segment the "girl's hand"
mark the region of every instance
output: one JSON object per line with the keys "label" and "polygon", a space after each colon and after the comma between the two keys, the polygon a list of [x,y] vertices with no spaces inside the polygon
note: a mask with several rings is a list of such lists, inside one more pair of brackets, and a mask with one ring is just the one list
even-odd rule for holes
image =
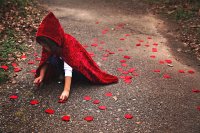
{"label": "girl's hand", "polygon": [[64,90],[61,95],[60,98],[60,100],[64,101],[65,99],[66,101],[69,96],[69,91],[65,90]]}
{"label": "girl's hand", "polygon": [[39,76],[40,77],[37,77],[34,81],[35,84],[40,84],[42,82],[43,78]]}

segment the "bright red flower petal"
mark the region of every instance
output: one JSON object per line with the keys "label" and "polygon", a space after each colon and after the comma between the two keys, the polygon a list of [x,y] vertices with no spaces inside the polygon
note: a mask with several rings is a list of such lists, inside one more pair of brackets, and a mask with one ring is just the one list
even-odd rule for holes
{"label": "bright red flower petal", "polygon": [[152,52],[157,52],[157,48],[152,48]]}
{"label": "bright red flower petal", "polygon": [[33,73],[36,73],[36,70],[34,69],[29,72]]}
{"label": "bright red flower petal", "polygon": [[135,68],[131,68],[127,71],[130,73],[134,72],[136,69]]}
{"label": "bright red flower petal", "polygon": [[127,119],[132,119],[134,117],[130,114],[126,114],[123,116]]}
{"label": "bright red flower petal", "polygon": [[11,94],[10,99],[17,99],[19,97],[16,95],[12,95]]}
{"label": "bright red flower petal", "polygon": [[166,63],[171,64],[173,62],[170,60],[165,60]]}
{"label": "bright red flower petal", "polygon": [[171,78],[171,76],[167,74],[164,74],[163,77],[167,79],[170,78]]}
{"label": "bright red flower petal", "polygon": [[87,122],[93,121],[94,118],[91,116],[87,116],[83,119],[87,121],[89,121]]}
{"label": "bright red flower petal", "polygon": [[159,74],[160,70],[159,69],[155,69],[157,70],[154,70],[154,72],[158,72]]}
{"label": "bright red flower petal", "polygon": [[32,61],[29,61],[28,64],[34,64],[36,62]]}
{"label": "bright red flower petal", "polygon": [[140,42],[139,44],[136,44],[136,46],[141,46]]}
{"label": "bright red flower petal", "polygon": [[93,43],[95,44],[91,44],[91,46],[97,47],[99,45],[97,44]]}
{"label": "bright red flower petal", "polygon": [[125,63],[120,64],[125,67],[127,66],[129,66]]}
{"label": "bright red flower petal", "polygon": [[34,60],[38,61],[41,61],[41,58],[39,57]]}
{"label": "bright red flower petal", "polygon": [[158,46],[158,44],[156,43],[152,44],[155,46]]}
{"label": "bright red flower petal", "polygon": [[124,58],[129,59],[132,57],[125,55]]}
{"label": "bright red flower petal", "polygon": [[126,39],[122,38],[120,38],[121,41],[122,39],[122,41]]}
{"label": "bright red flower petal", "polygon": [[39,104],[39,101],[37,100],[32,100],[31,99],[30,104],[33,105]]}
{"label": "bright red flower petal", "polygon": [[105,110],[106,108],[106,106],[99,106],[98,108],[101,110]]}
{"label": "bright red flower petal", "polygon": [[156,58],[156,56],[154,55],[149,56],[152,58]]}
{"label": "bright red flower petal", "polygon": [[196,73],[192,70],[188,70],[188,73],[192,74]]}
{"label": "bright red flower petal", "polygon": [[64,121],[70,121],[70,116],[63,116],[62,119]]}
{"label": "bright red flower petal", "polygon": [[14,68],[18,66],[16,63],[12,63],[12,65]]}
{"label": "bright red flower petal", "polygon": [[113,95],[111,94],[113,93],[109,92],[105,94],[105,96],[110,97]]}
{"label": "bright red flower petal", "polygon": [[162,61],[159,61],[160,64],[164,64],[166,62]]}
{"label": "bright red flower petal", "polygon": [[179,73],[185,73],[184,70],[179,70]]}
{"label": "bright red flower petal", "polygon": [[27,58],[26,55],[22,55],[21,58],[23,59]]}
{"label": "bright red flower petal", "polygon": [[54,114],[56,112],[54,110],[50,109],[46,109],[45,112],[49,114]]}
{"label": "bright red flower petal", "polygon": [[194,89],[193,88],[192,92],[197,93],[199,93],[200,91],[200,90]]}
{"label": "bright red flower petal", "polygon": [[7,69],[8,71],[8,66],[4,65],[3,65],[0,67],[6,71]]}
{"label": "bright red flower petal", "polygon": [[88,101],[92,99],[91,98],[90,96],[86,96],[85,95],[84,100]]}
{"label": "bright red flower petal", "polygon": [[14,72],[18,72],[21,71],[21,68],[16,68],[15,67]]}
{"label": "bright red flower petal", "polygon": [[101,102],[99,100],[95,100],[94,99],[93,104],[99,104]]}
{"label": "bright red flower petal", "polygon": [[151,46],[149,44],[145,44],[146,48],[147,47]]}
{"label": "bright red flower petal", "polygon": [[127,61],[125,60],[120,60],[121,63],[125,63]]}

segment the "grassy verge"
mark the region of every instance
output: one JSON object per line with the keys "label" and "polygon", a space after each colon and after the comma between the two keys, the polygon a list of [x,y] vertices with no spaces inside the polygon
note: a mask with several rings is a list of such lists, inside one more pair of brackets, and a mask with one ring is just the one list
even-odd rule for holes
{"label": "grassy verge", "polygon": [[174,27],[174,34],[176,35],[176,39],[177,38],[187,45],[191,52],[192,51],[198,57],[196,58],[200,60],[200,14],[200,0],[143,0],[146,2],[150,4],[152,8],[151,10],[155,13],[159,14],[162,16],[166,17],[170,21],[177,24],[177,27]]}
{"label": "grassy verge", "polygon": [[38,25],[41,20],[41,14],[45,11],[41,10],[41,9],[36,0],[33,1],[29,0],[0,0],[0,20],[1,18],[0,25],[0,77],[0,83],[6,81],[10,78],[9,75],[14,71],[11,69],[5,70],[1,68],[2,65],[9,66],[9,68],[13,68],[12,67],[11,63],[16,62],[22,54],[28,50],[29,45],[31,46],[34,39],[35,33]]}

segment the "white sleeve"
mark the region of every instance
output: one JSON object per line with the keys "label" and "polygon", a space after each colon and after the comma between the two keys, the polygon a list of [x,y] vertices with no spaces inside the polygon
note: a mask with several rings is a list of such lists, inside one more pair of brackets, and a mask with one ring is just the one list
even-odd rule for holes
{"label": "white sleeve", "polygon": [[64,66],[65,76],[69,76],[72,77],[72,67],[71,67],[65,62],[64,61]]}

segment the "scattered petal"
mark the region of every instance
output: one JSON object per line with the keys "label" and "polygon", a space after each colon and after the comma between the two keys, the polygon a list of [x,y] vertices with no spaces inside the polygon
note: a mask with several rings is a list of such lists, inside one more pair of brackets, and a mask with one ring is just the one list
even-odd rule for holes
{"label": "scattered petal", "polygon": [[89,121],[87,122],[93,121],[93,117],[91,116],[87,116],[83,119],[87,121]]}
{"label": "scattered petal", "polygon": [[184,70],[179,70],[179,73],[185,73]]}
{"label": "scattered petal", "polygon": [[197,110],[199,110],[200,112],[200,106],[197,106]]}
{"label": "scattered petal", "polygon": [[192,92],[197,93],[199,93],[200,91],[200,90],[194,89],[193,88]]}
{"label": "scattered petal", "polygon": [[52,109],[46,109],[45,112],[49,114],[54,114],[56,112]]}
{"label": "scattered petal", "polygon": [[88,101],[92,99],[91,98],[90,96],[86,96],[85,95],[84,100]]}
{"label": "scattered petal", "polygon": [[125,55],[124,58],[129,59],[132,57]]}
{"label": "scattered petal", "polygon": [[129,66],[125,63],[120,64],[125,67],[127,66]]}
{"label": "scattered petal", "polygon": [[136,44],[136,46],[141,46],[140,42],[139,44]]}
{"label": "scattered petal", "polygon": [[33,105],[39,104],[39,101],[37,100],[32,100],[31,99],[30,104]]}
{"label": "scattered petal", "polygon": [[157,52],[157,48],[152,48],[152,52]]}
{"label": "scattered petal", "polygon": [[29,61],[28,64],[35,64],[35,62],[33,61]]}
{"label": "scattered petal", "polygon": [[127,119],[132,119],[134,117],[130,114],[126,114],[123,116]]}
{"label": "scattered petal", "polygon": [[171,64],[173,62],[170,60],[165,60],[166,63]]}
{"label": "scattered petal", "polygon": [[121,41],[122,39],[122,41],[126,39],[122,38],[120,38]]}
{"label": "scattered petal", "polygon": [[33,73],[36,73],[36,70],[34,69],[29,72]]}
{"label": "scattered petal", "polygon": [[7,69],[8,71],[8,66],[4,65],[3,65],[0,67],[6,71]]}
{"label": "scattered petal", "polygon": [[157,46],[158,46],[158,43],[155,43],[152,45]]}
{"label": "scattered petal", "polygon": [[95,100],[94,99],[93,104],[99,104],[101,102],[99,100]]}
{"label": "scattered petal", "polygon": [[96,47],[99,45],[94,43],[92,44],[90,45]]}
{"label": "scattered petal", "polygon": [[10,99],[17,99],[19,97],[16,95],[12,95],[11,94]]}
{"label": "scattered petal", "polygon": [[123,51],[123,49],[119,48],[118,51]]}
{"label": "scattered petal", "polygon": [[41,58],[39,56],[37,59],[36,57],[36,61],[41,61]]}
{"label": "scattered petal", "polygon": [[12,65],[15,69],[18,65],[16,63],[12,63]]}
{"label": "scattered petal", "polygon": [[63,116],[62,119],[64,121],[70,121],[70,116]]}
{"label": "scattered petal", "polygon": [[21,57],[21,59],[26,59],[27,58],[25,54],[24,53]]}
{"label": "scattered petal", "polygon": [[125,60],[120,60],[121,63],[125,63],[127,61]]}
{"label": "scattered petal", "polygon": [[188,73],[192,74],[196,73],[192,70],[188,70]]}
{"label": "scattered petal", "polygon": [[152,58],[156,58],[156,56],[154,55],[149,56]]}
{"label": "scattered petal", "polygon": [[21,71],[21,68],[14,68],[14,72],[17,72]]}
{"label": "scattered petal", "polygon": [[113,93],[109,92],[105,94],[105,96],[110,97],[113,95],[111,94]]}
{"label": "scattered petal", "polygon": [[160,71],[161,70],[157,69],[153,71],[159,73]]}
{"label": "scattered petal", "polygon": [[166,62],[162,61],[159,61],[160,64],[164,64]]}
{"label": "scattered petal", "polygon": [[149,39],[153,39],[150,37],[146,38]]}
{"label": "scattered petal", "polygon": [[171,78],[171,76],[167,74],[164,74],[163,77],[167,79],[170,78]]}
{"label": "scattered petal", "polygon": [[101,110],[105,110],[106,108],[106,106],[99,106],[98,108]]}
{"label": "scattered petal", "polygon": [[149,44],[145,44],[146,48],[147,47],[151,46]]}
{"label": "scattered petal", "polygon": [[131,68],[127,71],[130,73],[134,72],[136,69],[135,68]]}

